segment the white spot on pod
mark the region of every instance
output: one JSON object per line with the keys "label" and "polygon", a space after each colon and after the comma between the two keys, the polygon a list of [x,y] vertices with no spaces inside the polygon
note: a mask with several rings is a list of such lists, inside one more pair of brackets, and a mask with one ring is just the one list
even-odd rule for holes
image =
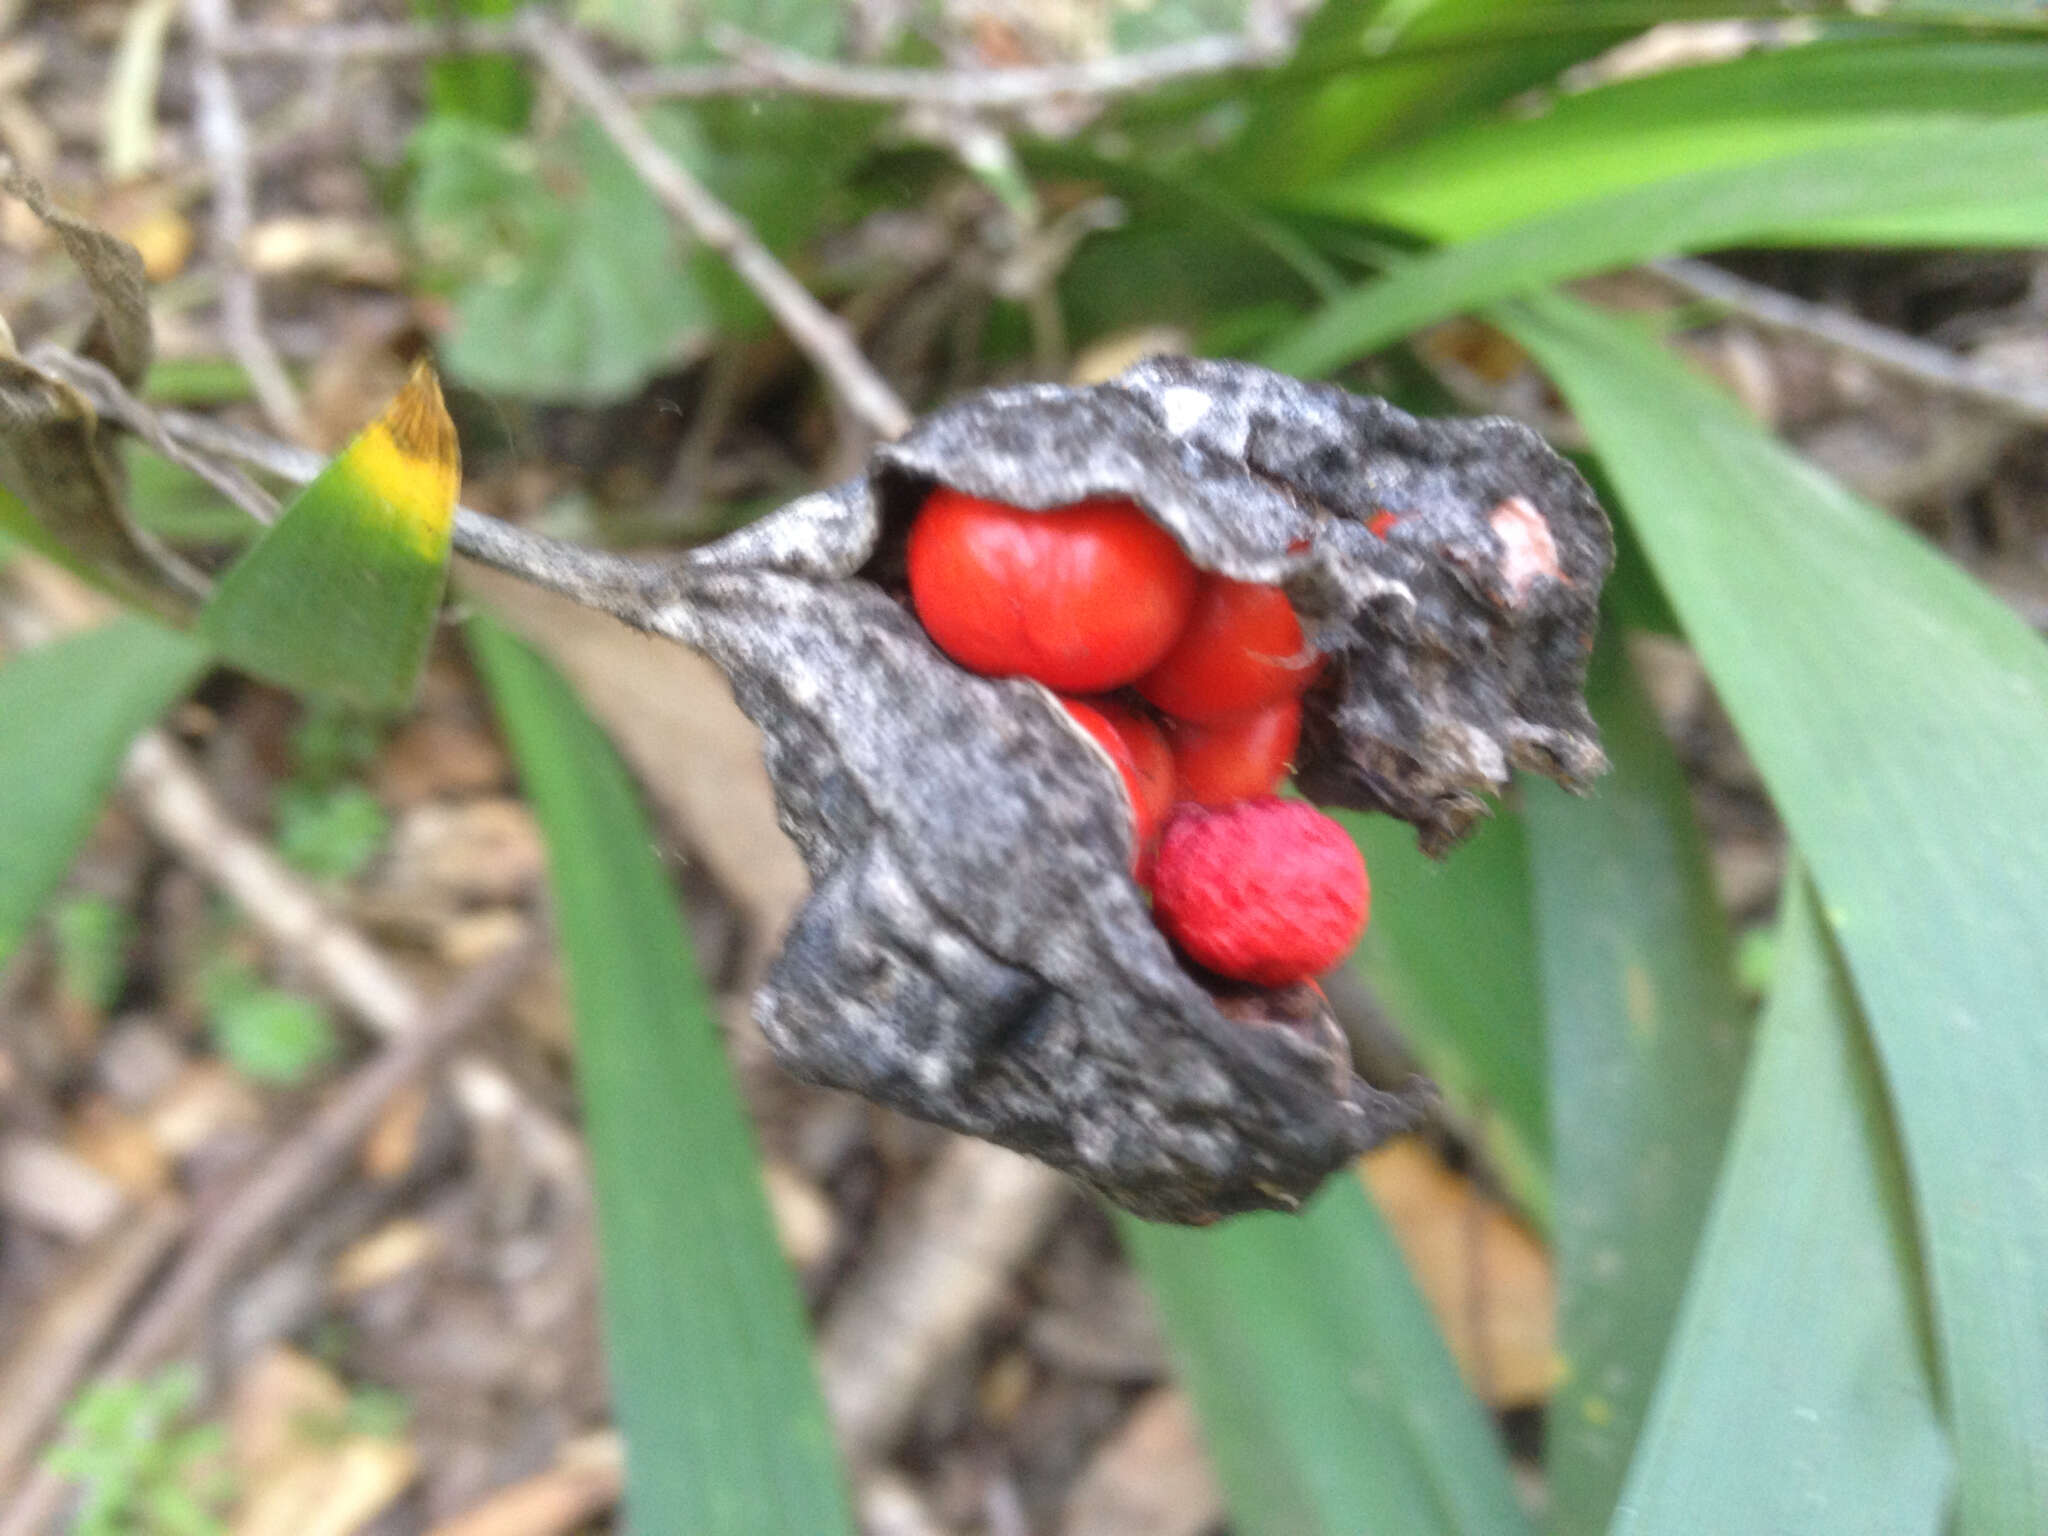
{"label": "white spot on pod", "polygon": [[1514,605],[1522,604],[1539,576],[1565,581],[1558,560],[1558,550],[1548,522],[1528,498],[1517,495],[1499,503],[1488,516],[1489,525],[1504,547],[1499,570]]}
{"label": "white spot on pod", "polygon": [[1167,431],[1176,436],[1183,436],[1209,412],[1212,403],[1209,395],[1203,391],[1187,386],[1171,386],[1161,391],[1160,400]]}

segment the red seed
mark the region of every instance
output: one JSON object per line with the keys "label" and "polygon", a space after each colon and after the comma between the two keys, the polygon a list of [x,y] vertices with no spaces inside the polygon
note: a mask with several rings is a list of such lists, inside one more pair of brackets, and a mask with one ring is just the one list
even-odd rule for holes
{"label": "red seed", "polygon": [[1181,799],[1214,806],[1271,794],[1291,764],[1299,737],[1302,703],[1292,696],[1249,712],[1210,723],[1170,720],[1167,733],[1172,749],[1177,793]]}
{"label": "red seed", "polygon": [[1193,605],[1198,573],[1171,537],[1127,500],[1093,500],[1040,513],[1009,507],[940,487],[930,494],[911,529],[907,553],[911,597],[919,618],[940,648],[961,665],[989,676],[1030,676],[1062,692],[1091,693],[1127,684],[1158,662],[1182,631]]}
{"label": "red seed", "polygon": [[1175,801],[1174,758],[1162,732],[1150,718],[1134,709],[1105,699],[1083,701],[1062,697],[1061,702],[1073,718],[1106,750],[1121,776],[1134,813],[1134,872],[1141,881],[1148,881],[1159,831]]}
{"label": "red seed", "polygon": [[1300,624],[1286,596],[1278,588],[1208,574],[1203,577],[1185,628],[1161,661],[1137,681],[1140,694],[1168,714],[1183,719],[1207,722],[1240,714],[1300,693],[1313,681],[1320,658],[1305,645]]}
{"label": "red seed", "polygon": [[1214,809],[1184,803],[1175,810],[1161,837],[1153,883],[1155,920],[1192,960],[1221,976],[1265,986],[1285,986],[1331,968],[1346,955],[1366,925],[1371,895],[1364,860],[1344,828],[1306,804],[1269,797]]}

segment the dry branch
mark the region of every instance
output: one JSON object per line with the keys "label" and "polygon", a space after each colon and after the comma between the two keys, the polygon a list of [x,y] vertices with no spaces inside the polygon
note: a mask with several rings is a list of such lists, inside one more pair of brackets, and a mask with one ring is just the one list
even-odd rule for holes
{"label": "dry branch", "polygon": [[[1055,99],[1101,99],[1140,93],[1177,81],[1270,65],[1285,55],[1285,42],[1227,33],[1206,35],[1151,49],[1053,65],[972,69],[887,68],[845,64],[784,50],[728,28],[712,39],[732,63],[636,69],[619,80],[619,92],[629,100],[698,99],[769,93],[799,94],[829,100],[986,111],[1024,107]],[[248,25],[223,33],[214,48],[222,58],[370,62],[423,60],[462,54],[523,51],[526,43],[520,23],[469,22],[438,23],[352,23],[322,26]]]}
{"label": "dry branch", "polygon": [[278,429],[297,439],[307,436],[307,424],[299,394],[263,330],[260,296],[255,276],[244,259],[244,246],[252,221],[253,209],[248,134],[229,70],[217,52],[217,41],[233,27],[230,0],[187,0],[187,16],[194,44],[195,127],[213,179],[211,240],[221,285],[221,324],[229,347],[247,375],[264,410]]}
{"label": "dry branch", "polygon": [[[1101,98],[1140,93],[1180,80],[1270,65],[1285,55],[1285,46],[1234,34],[1206,35],[1153,49],[1053,65],[969,70],[941,70],[848,66],[785,50],[728,28],[716,34],[714,43],[766,86],[813,97],[849,101],[978,110],[1022,107],[1060,98]],[[693,81],[688,70],[649,70],[631,77],[622,88],[639,100],[690,94]]]}
{"label": "dry branch", "polygon": [[843,1450],[855,1467],[886,1457],[907,1426],[913,1408],[937,1372],[956,1357],[1004,1292],[1012,1274],[1042,1241],[1072,1188],[1043,1166],[981,1141],[952,1140],[844,1290],[826,1322],[819,1343],[819,1374]]}
{"label": "dry branch", "polygon": [[[319,896],[262,843],[227,817],[181,749],[160,731],[139,738],[123,767],[122,783],[154,834],[177,850],[204,878],[227,894],[269,941],[294,959],[344,1009],[386,1038],[402,1039],[424,1027],[433,1013],[412,985],[352,927],[334,915]],[[479,1055],[465,1055],[450,1063],[450,1080],[461,1106],[476,1120],[516,1123],[529,1149],[552,1175],[573,1176],[581,1165],[572,1136],[530,1101],[495,1063]]]}
{"label": "dry branch", "polygon": [[1854,356],[1878,368],[1940,392],[1958,395],[2028,423],[2048,424],[2048,382],[2022,378],[1840,310],[1813,303],[1748,280],[1700,259],[1678,258],[1649,263],[1650,270],[1688,294],[1766,328],[1805,339]]}

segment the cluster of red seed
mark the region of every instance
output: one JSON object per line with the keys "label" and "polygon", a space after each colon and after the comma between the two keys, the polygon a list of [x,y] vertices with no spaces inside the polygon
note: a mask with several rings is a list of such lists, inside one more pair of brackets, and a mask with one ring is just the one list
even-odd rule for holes
{"label": "cluster of red seed", "polygon": [[1321,665],[1282,591],[1198,571],[1170,536],[1127,500],[1094,500],[1048,511],[1028,512],[939,487],[922,506],[908,540],[908,574],[913,605],[928,634],[957,663],[988,676],[1028,676],[1052,688],[1120,771],[1134,811],[1137,878],[1152,889],[1155,920],[1192,960],[1222,976],[1272,987],[1302,980],[1341,960],[1364,926],[1370,896],[1364,862],[1344,830],[1312,807],[1273,796],[1297,747],[1303,694]]}

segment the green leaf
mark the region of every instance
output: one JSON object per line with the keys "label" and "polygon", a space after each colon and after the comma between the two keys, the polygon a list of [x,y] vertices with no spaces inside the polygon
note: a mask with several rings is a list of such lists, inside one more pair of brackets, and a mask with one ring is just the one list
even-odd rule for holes
{"label": "green leaf", "polygon": [[51,914],[51,929],[55,944],[59,985],[64,995],[97,1013],[104,1014],[117,1000],[125,977],[127,952],[134,926],[125,909],[102,896],[83,894],[62,901]]}
{"label": "green leaf", "polygon": [[1220,156],[1210,155],[1212,172],[1248,194],[1272,200],[1294,189],[1314,187],[1396,144],[1419,138],[1464,116],[1492,118],[1491,109],[1639,29],[1640,17],[1616,19],[1584,4],[1585,19],[1563,14],[1526,23],[1542,6],[1509,0],[1331,0],[1309,21],[1293,64],[1257,80],[1242,130]]}
{"label": "green leaf", "polygon": [[1583,799],[1544,781],[1530,780],[1523,791],[1548,1047],[1555,1204],[1552,1232],[1560,1300],[1558,1334],[1567,1377],[1547,1408],[1545,1445],[1552,1527],[1563,1532],[1601,1529],[1614,1503],[1682,1295],[1734,1109],[1746,1041],[1725,932],[1682,770],[1611,626],[1594,653],[1587,693],[1613,767]]}
{"label": "green leaf", "polygon": [[1978,1536],[2029,1529],[2048,1505],[2048,1274],[2039,1246],[2048,1225],[2048,1032],[2041,1027],[2048,972],[2048,649],[2012,612],[1906,530],[1795,457],[1681,363],[1624,322],[1561,298],[1544,298],[1499,316],[1561,387],[1604,462],[1669,597],[1809,865],[1867,1018],[1899,1121],[1932,1283],[1946,1403],[1961,1458],[1963,1531]]}
{"label": "green leaf", "polygon": [[1680,175],[1953,126],[2002,114],[2048,112],[2048,43],[2032,38],[1860,37],[1750,54],[1726,63],[1669,70],[1561,97],[1539,115],[1467,121],[1418,143],[1352,161],[1328,179],[1289,194],[1289,206],[1309,212],[1397,225],[1437,240],[1469,239],[1575,204]]}
{"label": "green leaf", "polygon": [[160,456],[141,442],[128,438],[120,443],[120,459],[127,479],[130,508],[135,525],[143,531],[176,543],[225,545],[237,549],[250,543],[262,530],[247,513],[190,470]]}
{"label": "green leaf", "polygon": [[294,867],[319,878],[346,879],[359,872],[375,854],[389,830],[389,820],[376,796],[361,785],[345,784],[330,790],[289,782],[279,788],[275,809],[279,852]]}
{"label": "green leaf", "polygon": [[224,574],[200,618],[200,629],[233,664],[294,689],[333,695],[374,708],[398,709],[409,702],[432,635],[445,580],[460,468],[455,433],[431,371],[421,367],[387,409],[287,505],[278,522]]}
{"label": "green leaf", "polygon": [[131,741],[187,691],[205,664],[207,651],[192,639],[129,616],[92,631],[60,639],[14,658],[0,669],[0,885],[0,965],[12,954],[40,907],[65,874],[94,823]]}
{"label": "green leaf", "polygon": [[698,975],[654,838],[622,763],[558,676],[509,632],[481,617],[469,624],[470,640],[548,844],[554,902],[576,1028],[576,1059],[596,1185],[613,1398],[627,1448],[627,1503],[633,1530],[699,1536],[830,1536],[854,1531],[811,1362],[803,1306],[774,1238],[759,1179],[756,1147],[723,1051],[713,1006]]}
{"label": "green leaf", "polygon": [[260,985],[245,977],[232,984],[215,987],[219,995],[210,1020],[211,1034],[217,1051],[241,1072],[259,1082],[298,1087],[338,1055],[339,1043],[329,1015],[318,1003],[300,994]]}
{"label": "green leaf", "polygon": [[2016,167],[2038,166],[2048,154],[2048,115],[1981,123],[1923,126],[1917,132],[1682,175],[1592,199],[1414,259],[1329,304],[1271,350],[1264,360],[1281,371],[1317,375],[1407,335],[1421,326],[1571,277],[1675,252],[1745,243],[1838,237],[1843,221],[1921,212],[1949,243],[2033,244],[2048,230],[2048,176],[2015,176]]}
{"label": "green leaf", "polygon": [[1490,1162],[1501,1171],[1513,1195],[1547,1228],[1552,1217],[1551,1135],[1544,1067],[1544,1016],[1537,988],[1538,958],[1531,906],[1526,834],[1522,816],[1504,804],[1442,863],[1420,853],[1411,827],[1384,816],[1339,815],[1365,855],[1372,885],[1372,920],[1352,962],[1387,1006],[1431,1077],[1478,1127]]}
{"label": "green leaf", "polygon": [[1377,1536],[1508,1536],[1527,1527],[1486,1414],[1466,1390],[1390,1235],[1356,1179],[1339,1174],[1299,1215],[1248,1214],[1202,1231],[1122,1220],[1120,1230],[1161,1311],[1174,1361],[1191,1394],[1240,1536],[1343,1536],[1369,1529]]}
{"label": "green leaf", "polygon": [[627,394],[653,374],[677,362],[708,322],[706,299],[660,204],[595,124],[580,119],[538,147],[462,117],[430,120],[414,138],[413,227],[430,265],[452,281],[456,320],[441,355],[451,377],[478,390],[543,399],[601,401]]}
{"label": "green leaf", "polygon": [[1773,1532],[1781,1536],[1834,1536],[1849,1531],[1934,1536],[1943,1529],[1955,1469],[1936,1407],[1921,1273],[1895,1131],[1862,1017],[1819,922],[1807,884],[1796,877],[1786,885],[1779,979],[1765,1012],[1697,1266],[1612,1527],[1614,1536],[1658,1536],[1671,1531]]}
{"label": "green leaf", "polygon": [[[427,70],[430,105],[436,115],[460,116],[512,132],[524,126],[530,112],[533,92],[523,59],[516,56],[465,55],[432,61]],[[413,0],[413,14],[428,19],[456,16],[477,19],[506,18],[518,10],[517,0]]]}

